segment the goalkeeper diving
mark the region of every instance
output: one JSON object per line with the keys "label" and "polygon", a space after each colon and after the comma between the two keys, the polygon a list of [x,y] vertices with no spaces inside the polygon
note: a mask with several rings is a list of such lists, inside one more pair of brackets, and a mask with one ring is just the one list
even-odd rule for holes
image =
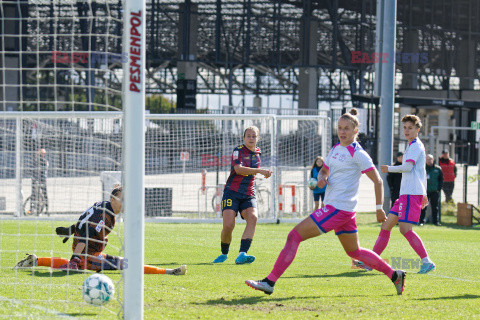
{"label": "goalkeeper diving", "polygon": [[[56,227],[56,234],[64,238],[64,244],[73,234],[73,242],[72,247],[73,253],[70,260],[64,258],[54,257],[38,257],[34,254],[27,254],[26,258],[18,262],[14,268],[15,269],[27,268],[39,266],[49,267],[66,271],[71,270],[81,270],[85,269],[99,272],[103,270],[122,270],[127,267],[127,262],[124,258],[103,253],[108,241],[108,235],[113,229],[115,225],[115,219],[122,210],[122,187],[116,184],[110,195],[110,201],[105,201],[97,202],[83,213],[79,218],[76,224],[66,227]],[[163,274],[182,275],[186,274],[186,264],[174,269],[168,269],[145,265],[144,270],[144,274]]]}

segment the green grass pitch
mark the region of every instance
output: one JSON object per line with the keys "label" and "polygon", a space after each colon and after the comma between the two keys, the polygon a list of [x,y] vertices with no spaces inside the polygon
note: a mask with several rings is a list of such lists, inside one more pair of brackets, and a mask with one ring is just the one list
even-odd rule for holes
{"label": "green grass pitch", "polygon": [[[210,264],[220,252],[219,239],[222,224],[147,224],[145,238],[145,263],[170,268],[183,264],[189,265],[187,276],[145,275],[145,319],[385,319],[470,319],[480,317],[480,280],[479,276],[480,254],[480,227],[462,228],[454,224],[455,217],[444,217],[444,227],[427,226],[414,228],[422,238],[430,255],[438,269],[431,274],[419,275],[414,262],[418,258],[396,227],[393,231],[390,242],[382,257],[403,264],[407,272],[406,288],[403,296],[397,296],[393,285],[384,274],[351,269],[351,260],[344,252],[336,236],[332,233],[308,240],[301,244],[295,260],[276,285],[274,294],[268,296],[245,285],[247,279],[259,280],[269,273],[293,225],[289,224],[271,225],[259,225],[249,253],[257,257],[252,265],[235,265],[234,261],[238,253],[240,238],[244,228],[244,224],[237,224],[228,261],[219,265]],[[1,220],[0,225],[0,317],[13,318],[8,315],[32,319],[66,319],[116,319],[121,304],[116,300],[101,309],[82,303],[80,287],[87,274],[82,273],[69,275],[42,267],[31,270],[14,271],[10,268],[27,252],[35,252],[40,256],[53,252],[58,256],[70,257],[71,240],[66,244],[52,234],[55,227],[66,223],[47,221],[18,221]],[[371,249],[380,230],[374,214],[359,214],[357,218],[361,245]],[[118,239],[111,237],[106,253],[117,254],[112,248],[119,247]],[[119,271],[104,272],[116,282],[122,278]],[[116,285],[116,292],[122,293],[121,285]]]}

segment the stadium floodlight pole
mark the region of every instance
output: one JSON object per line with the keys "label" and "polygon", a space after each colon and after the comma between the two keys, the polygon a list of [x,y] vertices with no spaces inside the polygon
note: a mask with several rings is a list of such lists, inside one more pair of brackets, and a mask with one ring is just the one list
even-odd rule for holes
{"label": "stadium floodlight pole", "polygon": [[[375,45],[375,52],[379,53],[383,51],[383,25],[384,19],[383,21],[384,0],[376,0],[376,22]],[[380,58],[379,60],[375,65],[374,91],[374,96],[380,96],[381,84],[381,77],[382,71],[381,73],[383,63]]]}
{"label": "stadium floodlight pole", "polygon": [[143,319],[144,291],[144,277],[143,273],[144,255],[144,201],[145,145],[144,137],[145,117],[145,83],[146,51],[146,0],[124,0],[123,15],[124,26],[123,37],[123,50],[128,55],[128,59],[123,68],[124,78],[123,83],[124,139],[123,155],[124,167],[124,210],[125,214],[124,233],[125,258],[127,262],[124,271],[125,278],[124,285],[124,319]]}
{"label": "stadium floodlight pole", "polygon": [[[390,165],[393,152],[393,130],[394,108],[395,76],[395,54],[396,32],[396,0],[383,0],[383,19],[377,19],[377,21],[383,21],[382,53],[388,55],[388,61],[383,64],[381,69],[380,108],[380,133],[378,137],[379,141],[378,148],[378,159],[379,165]],[[390,194],[386,174],[382,174],[385,192],[384,197],[384,207],[389,206],[390,200]]]}

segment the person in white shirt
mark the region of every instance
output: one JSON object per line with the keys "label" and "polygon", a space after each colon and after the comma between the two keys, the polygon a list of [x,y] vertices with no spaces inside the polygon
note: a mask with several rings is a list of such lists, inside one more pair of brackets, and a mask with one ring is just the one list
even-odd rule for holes
{"label": "person in white shirt", "polygon": [[287,269],[294,259],[300,243],[305,240],[316,237],[324,233],[334,230],[347,254],[353,259],[364,261],[368,265],[388,276],[394,284],[399,296],[404,291],[405,272],[401,270],[395,270],[372,251],[360,247],[356,222],[356,210],[358,198],[360,177],[364,172],[373,181],[375,193],[377,221],[382,222],[387,219],[383,210],[383,182],[370,157],[356,140],[359,128],[359,122],[356,116],[356,109],[352,109],[349,113],[343,114],[338,121],[337,130],[340,143],[333,147],[317,177],[319,189],[328,185],[324,202],[326,206],[315,211],[291,230],[288,236],[287,241],[277,260],[271,273],[265,278],[257,281],[251,280],[244,281],[248,286],[268,294],[273,293],[275,283]]}
{"label": "person in white shirt", "polygon": [[[418,224],[422,209],[428,205],[428,199],[426,195],[427,180],[425,167],[426,163],[425,147],[418,137],[418,134],[422,125],[421,120],[416,115],[406,115],[402,119],[404,135],[408,141],[408,145],[403,156],[404,162],[400,165],[394,166],[382,165],[380,170],[384,173],[393,172],[402,172],[402,177],[400,195],[389,212],[387,219],[383,222],[379,236],[372,250],[379,255],[383,252],[387,245],[389,240],[392,228],[398,223],[400,231],[408,241],[411,246],[421,259],[422,265],[419,273],[424,274],[435,270],[436,267],[429,257],[421,239],[413,230],[413,226]],[[371,270],[360,261],[354,261],[355,265]]]}

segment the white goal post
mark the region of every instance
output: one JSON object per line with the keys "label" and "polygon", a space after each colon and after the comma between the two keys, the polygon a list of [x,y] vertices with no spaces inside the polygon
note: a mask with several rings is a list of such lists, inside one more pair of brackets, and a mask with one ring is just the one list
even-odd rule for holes
{"label": "white goal post", "polygon": [[124,167],[124,209],[125,215],[124,234],[125,258],[128,262],[128,267],[124,272],[125,279],[124,286],[124,319],[143,319],[144,311],[144,234],[145,230],[144,223],[144,185],[145,141],[144,137],[145,111],[146,34],[146,0],[125,0],[123,14],[124,29],[123,46],[124,51],[129,57],[128,62],[124,64],[123,91],[124,129],[123,159]]}

